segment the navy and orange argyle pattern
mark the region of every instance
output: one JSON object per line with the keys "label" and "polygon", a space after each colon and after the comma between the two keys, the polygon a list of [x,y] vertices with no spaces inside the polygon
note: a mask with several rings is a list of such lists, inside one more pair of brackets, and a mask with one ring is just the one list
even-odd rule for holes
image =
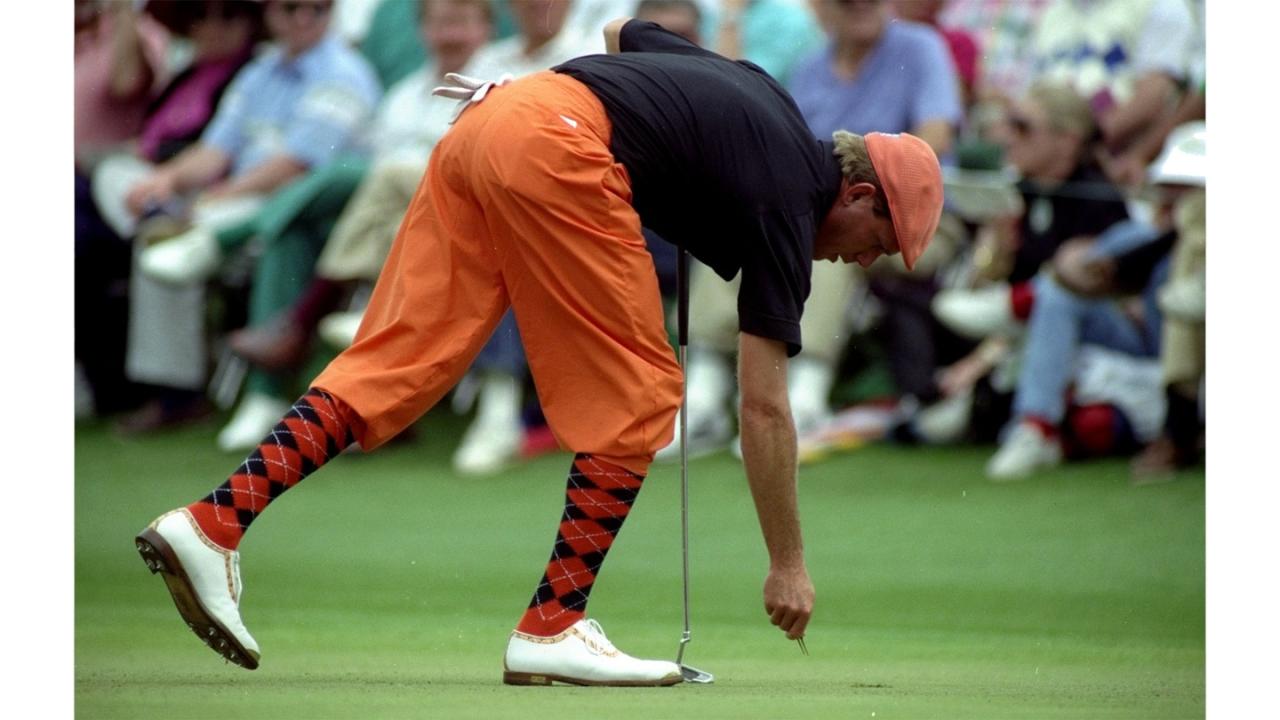
{"label": "navy and orange argyle pattern", "polygon": [[235,550],[248,527],[267,505],[341,452],[353,442],[353,431],[343,402],[314,387],[301,397],[223,485],[213,490],[209,495],[187,507],[204,533],[215,543],[229,550]]}
{"label": "navy and orange argyle pattern", "polygon": [[555,636],[584,616],[590,592],[602,565],[640,490],[644,477],[586,454],[577,454],[568,478],[565,506],[552,554],[543,577],[528,608],[517,627],[520,632],[540,636]]}

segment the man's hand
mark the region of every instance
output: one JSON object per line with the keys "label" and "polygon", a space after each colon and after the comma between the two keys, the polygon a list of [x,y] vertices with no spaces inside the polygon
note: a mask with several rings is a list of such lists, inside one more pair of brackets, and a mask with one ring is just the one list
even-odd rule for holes
{"label": "man's hand", "polygon": [[163,203],[171,199],[176,191],[174,179],[166,172],[159,171],[153,173],[132,187],[126,195],[126,206],[135,217],[140,217],[149,205]]}
{"label": "man's hand", "polygon": [[801,565],[783,568],[777,567],[771,568],[764,585],[764,603],[766,612],[770,617],[770,622],[786,633],[788,639],[795,640],[803,637],[813,610],[815,593],[805,566]]}

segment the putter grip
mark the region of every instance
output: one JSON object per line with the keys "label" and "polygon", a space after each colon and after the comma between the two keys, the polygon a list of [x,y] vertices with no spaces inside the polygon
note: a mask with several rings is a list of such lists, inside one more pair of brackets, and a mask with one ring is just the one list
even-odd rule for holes
{"label": "putter grip", "polygon": [[689,253],[682,247],[679,251],[676,272],[677,279],[678,311],[678,320],[677,324],[678,344],[686,347],[688,343],[689,286]]}

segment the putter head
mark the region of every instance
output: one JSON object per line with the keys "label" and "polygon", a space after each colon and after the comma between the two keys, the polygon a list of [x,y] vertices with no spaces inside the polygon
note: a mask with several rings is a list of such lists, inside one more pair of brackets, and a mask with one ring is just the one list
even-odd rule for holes
{"label": "putter head", "polygon": [[683,681],[688,683],[705,684],[709,684],[714,682],[714,676],[711,674],[686,665],[681,664],[680,667]]}

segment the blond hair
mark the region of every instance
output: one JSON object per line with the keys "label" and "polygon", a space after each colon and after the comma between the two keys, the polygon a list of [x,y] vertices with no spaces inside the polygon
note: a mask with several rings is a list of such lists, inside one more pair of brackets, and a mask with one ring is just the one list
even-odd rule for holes
{"label": "blond hair", "polygon": [[883,187],[873,166],[863,136],[842,130],[838,130],[833,133],[834,153],[840,164],[843,177],[851,184],[868,183],[876,187],[876,191],[874,209],[879,215],[889,216],[888,204]]}
{"label": "blond hair", "polygon": [[1044,111],[1049,126],[1056,131],[1073,133],[1085,139],[1092,137],[1095,130],[1094,114],[1088,100],[1079,94],[1073,87],[1069,85],[1041,80],[1032,85],[1027,92],[1027,99]]}

